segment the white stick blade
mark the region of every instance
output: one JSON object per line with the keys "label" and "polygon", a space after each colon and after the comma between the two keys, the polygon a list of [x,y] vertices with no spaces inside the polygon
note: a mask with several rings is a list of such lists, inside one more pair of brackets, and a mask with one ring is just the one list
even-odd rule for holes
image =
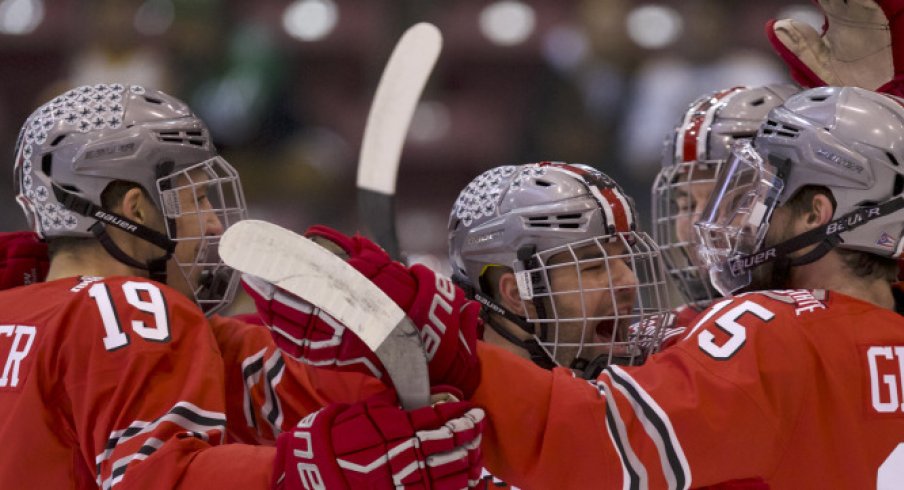
{"label": "white stick blade", "polygon": [[380,80],[366,123],[359,159],[357,187],[391,195],[395,193],[399,159],[413,114],[423,89],[441,50],[442,38],[440,32],[434,25],[427,23],[418,23],[405,32],[393,51]]}
{"label": "white stick blade", "polygon": [[219,252],[226,265],[242,272],[257,276],[304,299],[320,308],[348,327],[375,352],[395,327],[405,316],[404,312],[375,285],[339,257],[308,239],[291,231],[267,222],[255,220],[245,220],[237,223],[227,229],[220,241]]}

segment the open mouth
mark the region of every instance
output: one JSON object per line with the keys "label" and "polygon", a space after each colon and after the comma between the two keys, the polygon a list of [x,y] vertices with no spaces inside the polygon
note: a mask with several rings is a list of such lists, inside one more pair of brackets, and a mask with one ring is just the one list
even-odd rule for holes
{"label": "open mouth", "polygon": [[622,341],[622,331],[626,330],[629,324],[630,310],[625,310],[614,314],[612,317],[603,319],[596,324],[594,334],[594,342],[599,343],[606,343]]}

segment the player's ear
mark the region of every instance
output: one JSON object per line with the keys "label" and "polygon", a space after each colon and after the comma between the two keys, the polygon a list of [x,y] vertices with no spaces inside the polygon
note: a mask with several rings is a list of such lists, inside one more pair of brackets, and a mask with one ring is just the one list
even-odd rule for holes
{"label": "player's ear", "polygon": [[806,213],[805,224],[805,229],[808,230],[820,227],[831,221],[834,211],[834,207],[829,197],[823,193],[819,192],[814,194],[810,203],[810,210]]}
{"label": "player's ear", "polygon": [[499,275],[498,286],[498,299],[502,306],[516,314],[522,316],[526,315],[524,304],[521,300],[514,272],[509,271]]}
{"label": "player's ear", "polygon": [[133,187],[124,193],[120,203],[119,209],[113,211],[119,211],[125,218],[139,223],[143,223],[147,217],[145,208],[147,200],[139,187]]}

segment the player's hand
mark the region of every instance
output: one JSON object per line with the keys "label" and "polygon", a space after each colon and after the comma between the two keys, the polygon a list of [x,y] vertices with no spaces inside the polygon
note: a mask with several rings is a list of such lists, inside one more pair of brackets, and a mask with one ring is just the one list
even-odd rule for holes
{"label": "player's hand", "polygon": [[904,95],[904,21],[898,17],[904,8],[904,0],[817,0],[817,4],[824,14],[825,20],[822,31],[818,32],[808,24],[790,19],[774,20],[767,22],[766,32],[770,42],[789,68],[793,78],[805,88],[828,85],[841,86],[855,86],[896,95]]}
{"label": "player's hand", "polygon": [[49,258],[47,244],[40,241],[35,233],[28,231],[0,233],[0,290],[9,289],[20,286],[44,281],[49,267]]}
{"label": "player's hand", "polygon": [[467,402],[444,403],[406,412],[384,396],[353,404],[333,404],[307,416],[291,431],[283,433],[278,438],[273,480],[273,487],[279,489],[392,489],[396,488],[427,489],[457,489],[474,487],[478,482],[482,464],[480,442],[485,423],[484,412]]}
{"label": "player's hand", "polygon": [[431,385],[448,385],[461,390],[466,399],[474,392],[479,382],[479,365],[476,349],[476,342],[482,328],[479,303],[466,299],[464,292],[452,283],[451,279],[436,274],[427,267],[417,264],[409,268],[391,259],[385,251],[371,241],[358,235],[350,237],[330,228],[317,225],[305,232],[307,237],[328,247],[338,247],[337,251],[347,259],[348,263],[372,281],[401,307],[411,319],[421,334],[429,364]]}
{"label": "player's hand", "polygon": [[269,329],[277,345],[284,353],[301,362],[325,368],[365,373],[378,378],[387,386],[392,387],[392,382],[379,360],[366,344],[340,322],[310,303],[256,276],[242,274],[242,285],[254,302],[261,321]]}

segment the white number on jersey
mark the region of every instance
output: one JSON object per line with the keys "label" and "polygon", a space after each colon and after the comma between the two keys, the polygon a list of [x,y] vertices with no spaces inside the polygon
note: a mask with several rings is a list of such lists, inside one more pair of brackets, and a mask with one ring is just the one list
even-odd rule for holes
{"label": "white number on jersey", "polygon": [[698,344],[701,349],[713,358],[722,360],[730,358],[743,346],[746,340],[746,328],[737,321],[743,314],[750,313],[764,321],[768,321],[775,317],[773,313],[757,303],[748,300],[730,309],[715,320],[715,324],[731,337],[720,345],[715,342],[716,336],[709,330],[702,331],[698,337]]}
{"label": "white number on jersey", "polygon": [[[153,315],[154,323],[150,326],[145,321],[133,320],[130,326],[135,333],[146,340],[160,342],[167,342],[170,338],[165,299],[159,288],[151,283],[143,282],[128,281],[121,285],[127,302],[136,309]],[[109,352],[129,344],[129,337],[123,330],[119,317],[106,284],[102,283],[96,283],[89,288],[88,294],[97,304],[105,331],[104,346]]]}

